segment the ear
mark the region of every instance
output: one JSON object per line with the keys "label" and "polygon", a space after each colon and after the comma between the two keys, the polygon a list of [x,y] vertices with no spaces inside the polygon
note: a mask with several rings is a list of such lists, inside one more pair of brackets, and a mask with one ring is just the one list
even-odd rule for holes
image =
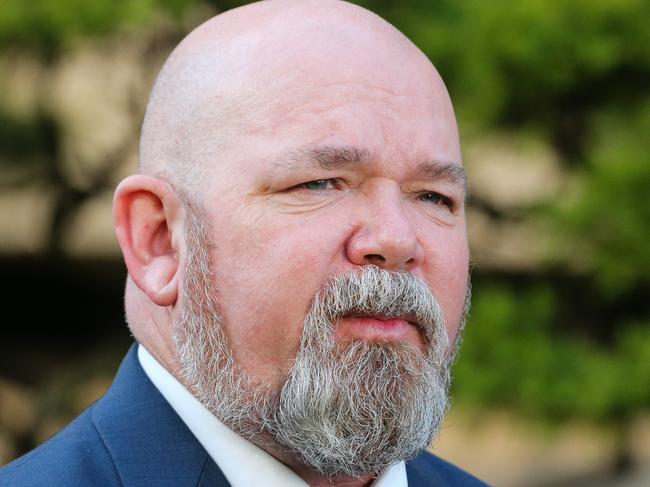
{"label": "ear", "polygon": [[133,175],[120,182],[115,192],[113,202],[113,212],[116,235],[131,279],[153,302],[160,306],[170,306],[175,304],[178,298],[179,244],[182,233],[182,222],[179,214],[182,207],[180,200],[171,185],[159,178],[143,175]]}

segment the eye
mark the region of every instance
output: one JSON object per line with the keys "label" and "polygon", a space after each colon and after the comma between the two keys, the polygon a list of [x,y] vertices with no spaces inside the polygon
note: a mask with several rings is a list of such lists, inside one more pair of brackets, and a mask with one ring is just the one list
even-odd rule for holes
{"label": "eye", "polygon": [[327,179],[321,179],[307,182],[302,184],[297,187],[300,188],[304,188],[308,190],[316,191],[320,191],[335,188],[337,185],[337,180],[334,178]]}
{"label": "eye", "polygon": [[454,208],[454,204],[452,200],[448,197],[436,192],[427,192],[419,195],[418,199],[434,205],[439,205],[441,204],[453,210]]}

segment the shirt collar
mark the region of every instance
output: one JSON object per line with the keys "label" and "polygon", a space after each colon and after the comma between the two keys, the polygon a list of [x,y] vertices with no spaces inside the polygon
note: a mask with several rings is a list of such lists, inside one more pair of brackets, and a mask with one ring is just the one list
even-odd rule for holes
{"label": "shirt collar", "polygon": [[[294,472],[268,453],[237,434],[222,423],[214,416],[173,376],[141,345],[138,348],[138,359],[147,376],[178,415],[222,471],[232,487],[264,486],[269,487],[308,487],[307,483]],[[372,487],[407,487],[407,478],[404,461],[385,470],[373,483]]]}

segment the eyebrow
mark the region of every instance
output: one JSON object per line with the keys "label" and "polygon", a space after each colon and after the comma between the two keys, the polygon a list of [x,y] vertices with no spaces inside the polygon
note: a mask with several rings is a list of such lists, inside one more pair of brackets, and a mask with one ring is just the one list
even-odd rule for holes
{"label": "eyebrow", "polygon": [[436,180],[447,180],[456,185],[462,186],[464,192],[467,193],[467,177],[463,167],[459,163],[451,161],[444,161],[434,160],[420,163],[416,171],[417,174],[427,179]]}
{"label": "eyebrow", "polygon": [[331,170],[363,162],[369,159],[371,154],[369,150],[357,147],[317,146],[308,146],[290,152],[277,161],[274,165],[291,169],[303,166],[305,161],[314,163],[324,169]]}
{"label": "eyebrow", "polygon": [[[351,146],[340,147],[336,146],[308,146],[290,152],[274,163],[275,166],[289,169],[293,169],[304,166],[305,162],[316,164],[320,167],[327,170],[338,169],[370,160],[372,154],[368,149]],[[467,193],[467,177],[463,167],[458,162],[441,160],[432,160],[419,163],[414,173],[419,177],[432,180],[445,180],[462,187],[464,192]]]}

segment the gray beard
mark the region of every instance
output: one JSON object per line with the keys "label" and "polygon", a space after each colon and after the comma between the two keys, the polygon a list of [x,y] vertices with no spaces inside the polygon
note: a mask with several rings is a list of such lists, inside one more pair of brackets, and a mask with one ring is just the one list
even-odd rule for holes
{"label": "gray beard", "polygon": [[[304,465],[327,476],[377,474],[392,464],[411,458],[428,446],[440,428],[448,403],[450,350],[441,311],[427,285],[410,274],[389,272],[374,266],[365,266],[357,272],[336,276],[316,294],[304,322],[300,347],[285,383],[279,388],[258,384],[235,363],[218,312],[218,293],[213,283],[204,219],[191,213],[187,227],[189,252],[182,295],[183,313],[174,325],[173,337],[181,370],[181,380],[212,414],[237,433],[261,446],[280,445],[297,456]],[[370,343],[364,340],[336,341],[333,336],[337,320],[347,314],[407,316],[419,326],[427,351],[423,352],[405,343]]]}

